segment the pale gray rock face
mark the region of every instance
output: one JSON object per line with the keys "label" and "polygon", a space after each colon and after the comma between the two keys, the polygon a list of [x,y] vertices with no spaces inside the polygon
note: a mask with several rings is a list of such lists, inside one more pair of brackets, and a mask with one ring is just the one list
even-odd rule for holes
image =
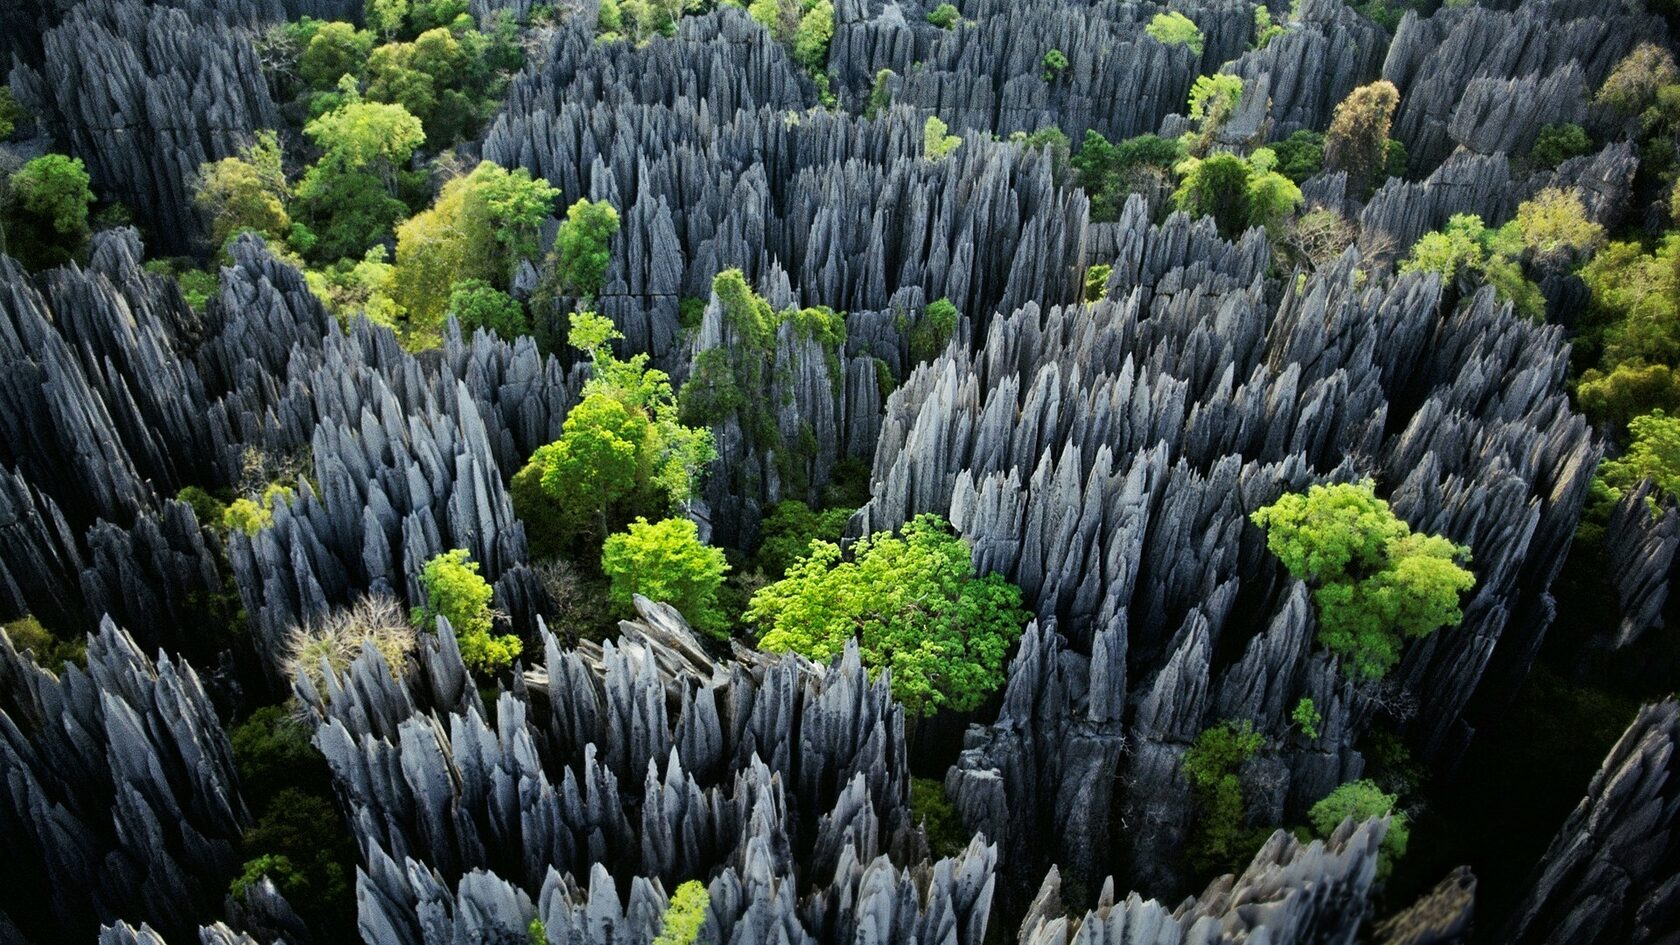
{"label": "pale gray rock face", "polygon": [[1680,823],[1675,822],[1680,800],[1680,705],[1673,699],[1645,706],[1594,775],[1585,797],[1561,827],[1541,862],[1531,891],[1504,931],[1504,940],[1516,945],[1536,943],[1625,943],[1645,945],[1671,941],[1680,918]]}
{"label": "pale gray rock face", "polygon": [[238,864],[236,843],[249,818],[239,796],[229,743],[194,669],[161,653],[154,663],[128,634],[107,620],[89,642],[87,671],[72,667],[56,677],[19,653],[0,632],[0,767],[7,787],[0,794],[0,830],[8,839],[7,855],[0,862],[0,877],[8,886],[8,900],[29,910],[9,917],[33,935],[63,935],[69,940],[90,940],[100,924],[124,917],[170,929],[191,928],[199,916],[214,913]]}
{"label": "pale gray rock face", "polygon": [[[1222,718],[1250,718],[1268,741],[1247,775],[1262,801],[1250,807],[1256,824],[1297,821],[1314,801],[1363,769],[1352,743],[1379,712],[1397,716],[1424,757],[1450,769],[1484,711],[1508,697],[1531,661],[1551,611],[1546,590],[1567,549],[1599,449],[1566,401],[1560,332],[1511,318],[1486,290],[1441,313],[1439,280],[1414,275],[1355,283],[1356,254],[1270,298],[1261,279],[1269,252],[1256,231],[1236,244],[1219,241],[1210,224],[1177,217],[1152,228],[1134,196],[1121,223],[1107,299],[1090,306],[1021,309],[992,323],[983,345],[959,345],[917,370],[888,401],[868,505],[851,523],[854,534],[895,527],[920,511],[942,512],[973,545],[976,566],[1016,580],[1041,619],[1017,653],[997,722],[975,731],[946,783],[970,825],[1000,842],[1004,901],[1020,907],[1050,861],[1086,890],[1117,869],[1148,891],[1172,891],[1192,814],[1177,760],[1197,733]],[[1314,614],[1304,590],[1286,579],[1247,515],[1290,490],[1372,475],[1402,515],[1418,529],[1475,546],[1477,587],[1465,600],[1465,621],[1410,648],[1385,689],[1353,685],[1314,643]],[[1294,731],[1289,712],[1310,697],[1326,719],[1316,740]],[[1123,862],[1108,861],[1119,830],[1127,835]]]}
{"label": "pale gray rock face", "polygon": [[1585,110],[1584,97],[1597,90],[1616,63],[1642,41],[1663,41],[1668,31],[1660,18],[1592,0],[1530,0],[1509,11],[1479,5],[1443,10],[1425,19],[1410,11],[1400,24],[1383,64],[1382,77],[1394,83],[1403,94],[1392,134],[1408,147],[1411,176],[1425,176],[1442,163],[1458,142],[1484,154],[1503,152],[1513,157],[1530,145],[1541,123],[1578,120]]}
{"label": "pale gray rock face", "polygon": [[40,70],[16,66],[9,81],[21,100],[87,167],[97,190],[120,199],[159,233],[167,251],[200,251],[208,231],[192,199],[190,185],[201,164],[234,154],[258,132],[281,124],[248,31],[235,27],[206,3],[185,9],[126,0],[94,0],[76,5],[59,24],[44,34],[45,58]]}

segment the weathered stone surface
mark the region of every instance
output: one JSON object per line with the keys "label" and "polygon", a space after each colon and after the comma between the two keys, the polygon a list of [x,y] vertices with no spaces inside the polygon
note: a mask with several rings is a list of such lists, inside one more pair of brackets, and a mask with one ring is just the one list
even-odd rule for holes
{"label": "weathered stone surface", "polygon": [[1588,793],[1562,826],[1541,862],[1533,888],[1504,931],[1504,940],[1514,945],[1537,943],[1622,943],[1650,945],[1671,940],[1680,918],[1680,759],[1680,704],[1671,699],[1644,707],[1593,778]]}
{"label": "weathered stone surface", "polygon": [[122,917],[150,922],[167,931],[188,929],[220,903],[235,868],[238,837],[248,824],[227,740],[195,671],[161,653],[154,664],[128,635],[108,620],[88,642],[88,669],[71,668],[57,678],[17,652],[0,631],[0,767],[7,787],[0,794],[0,831],[9,841],[0,867],[10,919],[38,940],[90,940],[100,924]]}

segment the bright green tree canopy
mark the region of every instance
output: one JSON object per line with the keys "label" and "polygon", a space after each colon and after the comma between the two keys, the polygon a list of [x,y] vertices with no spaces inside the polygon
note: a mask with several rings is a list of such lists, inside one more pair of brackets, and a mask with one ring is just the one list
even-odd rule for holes
{"label": "bright green tree canopy", "polygon": [[1371,482],[1311,486],[1306,494],[1289,494],[1252,514],[1252,521],[1266,531],[1268,549],[1280,559],[1292,575],[1312,586],[1319,613],[1319,642],[1341,658],[1348,673],[1379,679],[1398,661],[1403,642],[1460,622],[1459,595],[1474,585],[1474,576],[1459,563],[1468,560],[1469,550],[1440,537],[1415,534],[1374,492]]}
{"label": "bright green tree canopy", "polygon": [[479,566],[464,549],[454,549],[436,556],[427,562],[418,578],[427,602],[413,611],[413,621],[424,630],[436,630],[436,617],[446,618],[455,633],[463,660],[469,668],[481,673],[493,674],[507,668],[522,651],[522,643],[516,635],[492,635],[495,615],[491,607],[494,590],[479,573]]}
{"label": "bright green tree canopy", "polygon": [[602,550],[602,570],[610,578],[610,597],[622,608],[629,609],[636,594],[672,605],[696,628],[715,634],[727,634],[729,620],[717,604],[717,592],[728,569],[723,550],[700,543],[695,522],[685,518],[668,518],[652,524],[640,517],[625,530],[609,536]]}
{"label": "bright green tree canopy", "polygon": [[808,557],[789,568],[785,578],[755,593],[745,618],[764,629],[760,647],[771,652],[794,651],[821,662],[841,653],[849,640],[857,639],[865,663],[875,670],[890,669],[894,695],[915,715],[930,715],[942,707],[971,712],[1004,681],[1005,656],[1030,615],[1021,605],[1020,590],[997,575],[976,578],[967,544],[936,515],[921,515],[905,526],[900,537],[884,532],[858,541],[848,561],[834,543],[814,542]]}
{"label": "bright green tree canopy", "polygon": [[1396,809],[1398,798],[1381,790],[1372,780],[1359,780],[1342,784],[1314,805],[1307,815],[1317,836],[1328,838],[1346,818],[1358,823],[1370,819],[1390,816],[1390,824],[1379,849],[1377,877],[1380,881],[1389,875],[1395,862],[1404,856],[1409,842],[1409,831],[1406,813]]}

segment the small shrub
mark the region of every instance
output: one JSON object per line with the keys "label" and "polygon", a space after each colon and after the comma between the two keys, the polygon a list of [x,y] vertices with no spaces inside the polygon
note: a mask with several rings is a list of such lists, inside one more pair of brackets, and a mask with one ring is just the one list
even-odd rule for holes
{"label": "small shrub", "polygon": [[950,29],[960,21],[960,12],[954,5],[948,2],[942,2],[926,15],[927,22],[941,29]]}
{"label": "small shrub", "polygon": [[454,549],[436,556],[427,562],[418,579],[427,603],[412,610],[411,619],[423,630],[435,630],[437,617],[446,618],[455,633],[464,663],[478,673],[493,674],[505,670],[522,651],[522,643],[516,635],[492,635],[495,614],[491,607],[493,589],[479,573],[478,562],[471,561],[466,550]]}
{"label": "small shrub", "polygon": [[664,519],[654,524],[640,517],[625,531],[608,536],[602,550],[602,569],[611,580],[610,595],[613,602],[628,610],[636,594],[674,606],[694,627],[716,635],[726,635],[730,622],[717,603],[718,590],[729,567],[722,550],[700,543],[696,523],[686,518]]}
{"label": "small shrub", "polygon": [[1069,61],[1064,53],[1058,49],[1052,49],[1043,56],[1043,77],[1046,82],[1053,82],[1062,75],[1069,65]]}
{"label": "small shrub", "polygon": [[912,821],[922,826],[927,838],[930,852],[935,859],[957,857],[968,845],[969,839],[953,806],[945,794],[942,782],[928,778],[911,778],[911,804]]}
{"label": "small shrub", "polygon": [[1406,813],[1396,810],[1397,796],[1384,792],[1369,779],[1343,783],[1330,794],[1313,805],[1307,816],[1319,838],[1327,838],[1348,818],[1356,823],[1389,815],[1390,823],[1379,850],[1376,878],[1380,881],[1387,878],[1396,862],[1405,854],[1409,841],[1409,831]]}
{"label": "small shrub", "polygon": [[924,158],[930,161],[942,160],[956,150],[963,142],[959,136],[948,134],[948,126],[936,116],[929,116],[924,123]]}
{"label": "small shrub", "polygon": [[695,945],[708,914],[710,899],[705,886],[698,881],[690,880],[678,886],[662,918],[660,932],[651,945]]}
{"label": "small shrub", "polygon": [[1112,266],[1108,264],[1098,264],[1090,267],[1087,271],[1084,282],[1084,299],[1088,302],[1096,302],[1101,300],[1106,292],[1106,284],[1112,273]]}
{"label": "small shrub", "polygon": [[1298,726],[1307,738],[1315,740],[1320,737],[1319,725],[1323,720],[1322,715],[1317,708],[1313,699],[1309,697],[1304,697],[1298,701],[1291,714],[1292,721]]}
{"label": "small shrub", "polygon": [[1175,11],[1157,13],[1146,28],[1147,34],[1166,45],[1180,44],[1188,46],[1195,55],[1201,56],[1204,46],[1204,37],[1195,22],[1183,14]]}
{"label": "small shrub", "polygon": [[1198,812],[1189,848],[1192,864],[1199,870],[1224,870],[1251,851],[1254,839],[1253,832],[1245,828],[1246,808],[1240,774],[1242,768],[1263,746],[1264,740],[1249,721],[1227,720],[1201,732],[1181,759],[1182,769],[1190,783]]}

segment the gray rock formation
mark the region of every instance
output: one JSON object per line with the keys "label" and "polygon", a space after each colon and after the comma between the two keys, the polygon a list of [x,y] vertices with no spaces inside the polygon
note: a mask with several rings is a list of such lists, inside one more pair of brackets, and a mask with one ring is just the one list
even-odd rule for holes
{"label": "gray rock formation", "polygon": [[258,131],[281,123],[248,33],[233,26],[210,4],[196,3],[181,7],[150,5],[134,0],[93,0],[78,4],[44,36],[45,57],[41,70],[15,66],[9,81],[19,98],[74,155],[84,160],[99,192],[114,196],[152,226],[168,251],[199,251],[208,232],[191,197],[191,183],[201,164],[236,153]]}
{"label": "gray rock formation", "polygon": [[[1551,612],[1546,590],[1567,548],[1597,454],[1584,422],[1566,406],[1559,333],[1510,318],[1485,291],[1442,314],[1438,281],[1411,276],[1355,287],[1354,254],[1273,300],[1260,279],[1269,252],[1257,232],[1232,245],[1180,216],[1151,228],[1136,197],[1123,217],[1107,299],[1090,306],[1023,309],[993,322],[982,347],[956,346],[920,369],[889,399],[873,477],[874,499],[851,523],[854,534],[895,527],[920,511],[942,512],[973,545],[976,566],[1017,581],[1042,621],[1018,653],[998,722],[974,734],[947,783],[969,825],[1001,843],[1005,902],[1021,904],[1048,862],[1060,862],[1086,890],[1119,866],[1145,890],[1173,889],[1189,810],[1176,759],[1199,731],[1223,717],[1249,718],[1268,737],[1258,824],[1286,822],[1362,767],[1350,745],[1380,707],[1418,703],[1416,716],[1401,718],[1421,755],[1449,767],[1467,743],[1477,711],[1495,713],[1530,663]],[[1352,687],[1312,644],[1312,608],[1284,579],[1247,514],[1309,482],[1375,475],[1413,526],[1473,545],[1478,583],[1462,624],[1414,646],[1385,691]],[[1119,775],[1124,785],[1112,806],[1129,825],[1126,864],[1104,862],[1111,832],[1105,787]],[[1304,746],[1292,732],[1289,709],[1311,696],[1327,718],[1319,740]]]}
{"label": "gray rock formation", "polygon": [[1561,828],[1541,862],[1533,888],[1504,931],[1504,940],[1514,945],[1546,943],[1624,943],[1644,945],[1671,941],[1680,923],[1680,754],[1680,704],[1671,699],[1644,707],[1591,780],[1587,794]]}
{"label": "gray rock formation", "polygon": [[191,928],[218,905],[238,864],[235,847],[248,818],[238,792],[230,747],[194,669],[161,654],[154,664],[131,637],[107,620],[89,641],[87,671],[71,668],[57,678],[17,652],[0,631],[0,767],[7,787],[0,794],[0,830],[9,840],[0,870],[11,920],[37,940],[90,940],[100,923],[123,917],[173,931]]}

